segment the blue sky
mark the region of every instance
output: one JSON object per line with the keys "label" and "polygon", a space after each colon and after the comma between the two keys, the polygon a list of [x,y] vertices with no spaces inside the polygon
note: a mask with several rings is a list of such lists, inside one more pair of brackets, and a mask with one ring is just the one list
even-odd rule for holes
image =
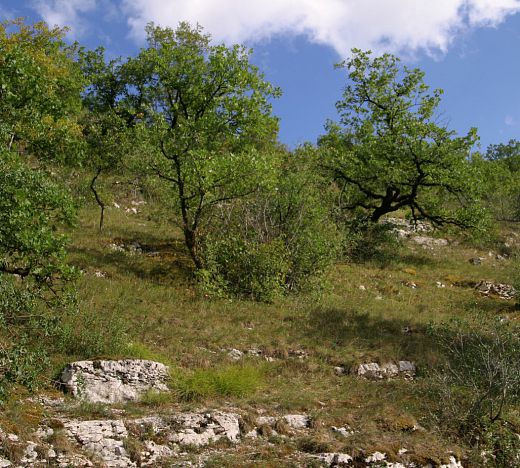
{"label": "blue sky", "polygon": [[351,47],[398,54],[408,66],[418,66],[426,72],[426,83],[445,90],[440,110],[442,121],[461,134],[473,126],[478,128],[482,147],[520,137],[520,0],[220,0],[0,0],[0,17],[5,18],[25,16],[29,22],[43,19],[52,25],[71,26],[70,39],[76,39],[88,47],[105,46],[111,55],[132,55],[144,44],[144,25],[151,20],[163,26],[175,26],[181,19],[200,23],[218,42],[245,43],[254,49],[253,60],[264,72],[268,80],[282,88],[283,96],[274,103],[274,113],[280,117],[280,140],[292,147],[305,141],[315,142],[318,135],[322,134],[325,120],[336,118],[335,105],[346,83],[345,72],[334,69],[333,64],[347,57]]}

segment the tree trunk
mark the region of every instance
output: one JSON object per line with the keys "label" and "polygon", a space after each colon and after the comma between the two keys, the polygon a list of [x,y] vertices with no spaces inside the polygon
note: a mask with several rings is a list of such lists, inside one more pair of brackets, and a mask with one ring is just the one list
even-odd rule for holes
{"label": "tree trunk", "polygon": [[189,227],[185,226],[184,231],[185,243],[189,251],[191,257],[194,263],[196,270],[202,269],[204,265],[199,253],[199,249],[197,232]]}

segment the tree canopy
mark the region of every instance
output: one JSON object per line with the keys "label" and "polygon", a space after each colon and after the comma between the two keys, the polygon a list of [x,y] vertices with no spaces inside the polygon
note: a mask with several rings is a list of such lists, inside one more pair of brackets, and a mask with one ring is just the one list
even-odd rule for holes
{"label": "tree canopy", "polygon": [[165,182],[173,189],[173,197],[179,213],[187,247],[196,267],[200,268],[204,265],[199,252],[203,225],[214,207],[220,203],[252,193],[257,185],[256,174],[262,171],[265,159],[261,151],[276,142],[278,122],[271,114],[269,98],[279,96],[279,90],[265,81],[260,71],[249,62],[251,51],[242,46],[212,45],[210,36],[203,33],[202,29],[182,22],[176,30],[147,25],[148,45],[134,58],[130,58],[119,67],[117,73],[119,86],[114,101],[119,115],[125,115],[135,124],[143,150],[140,164],[148,173]]}
{"label": "tree canopy", "polygon": [[342,208],[362,211],[375,223],[385,214],[408,208],[412,217],[427,219],[437,225],[452,224],[463,227],[476,226],[481,218],[481,212],[478,206],[478,175],[470,162],[470,152],[477,139],[476,129],[472,129],[462,138],[435,120],[442,93],[441,89],[431,91],[423,81],[424,71],[402,67],[398,58],[389,54],[373,58],[370,53],[354,49],[352,57],[336,66],[347,71],[349,82],[336,106],[340,117],[339,123],[327,123],[327,133],[318,142],[323,153],[322,164],[329,171],[340,186]]}

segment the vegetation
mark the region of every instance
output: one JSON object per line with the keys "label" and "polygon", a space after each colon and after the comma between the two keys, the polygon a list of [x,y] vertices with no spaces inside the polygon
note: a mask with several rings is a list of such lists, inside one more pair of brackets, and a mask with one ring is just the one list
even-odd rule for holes
{"label": "vegetation", "polygon": [[479,194],[478,175],[468,159],[472,147],[477,139],[476,129],[471,129],[465,137],[456,137],[454,132],[437,124],[435,112],[440,102],[442,90],[429,91],[428,86],[423,82],[424,72],[401,67],[397,57],[387,54],[372,59],[369,53],[354,49],[352,57],[337,66],[347,70],[350,83],[345,89],[342,100],[336,102],[341,125],[331,122],[327,124],[328,133],[321,138],[320,145],[323,150],[323,165],[341,188],[341,209],[352,210],[363,209],[372,222],[377,222],[383,215],[407,208],[413,219],[426,219],[437,225],[452,224],[466,228],[477,226],[482,219],[482,211],[477,203]]}
{"label": "vegetation", "polygon": [[[107,61],[103,50],[88,51],[63,41],[65,31],[13,20],[0,26],[0,397],[4,410],[0,422],[21,433],[44,418],[23,397],[36,390],[55,391],[53,380],[66,362],[77,359],[134,357],[167,361],[173,370],[170,394],[149,393],[140,404],[125,406],[125,412],[140,414],[157,407],[231,406],[248,415],[302,411],[312,414],[314,435],[296,440],[265,434],[272,443],[254,453],[260,463],[277,463],[298,452],[342,451],[360,457],[368,450],[383,450],[392,459],[405,446],[416,464],[441,463],[448,448],[473,466],[513,466],[517,461],[520,426],[517,303],[478,293],[471,286],[484,279],[517,284],[518,272],[518,142],[490,146],[486,154],[472,153],[476,130],[461,138],[435,122],[441,91],[429,92],[422,72],[401,67],[397,58],[388,54],[377,58],[358,50],[339,67],[347,69],[349,82],[338,105],[340,124],[329,123],[320,142],[289,150],[277,141],[277,120],[271,113],[270,100],[281,94],[250,62],[250,51],[241,46],[214,45],[201,28],[182,23],[175,30],[148,25],[148,44],[136,56]],[[361,363],[413,360],[420,370],[416,380],[364,381],[348,371]],[[391,225],[380,222],[390,215],[430,223],[435,235],[458,241],[441,248],[397,239]],[[497,226],[476,244],[446,227],[484,230],[489,217]],[[106,416],[106,408],[77,406],[75,417]],[[350,425],[356,432],[343,440],[325,427]],[[240,466],[250,458],[236,449],[228,466]],[[240,363],[225,357],[232,347],[244,351]],[[348,375],[336,375],[333,367],[342,367]],[[83,197],[90,190],[96,201]]]}

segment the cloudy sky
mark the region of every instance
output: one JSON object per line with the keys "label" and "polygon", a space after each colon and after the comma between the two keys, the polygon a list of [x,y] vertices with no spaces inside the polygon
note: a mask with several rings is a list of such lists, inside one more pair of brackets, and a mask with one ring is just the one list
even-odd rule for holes
{"label": "cloudy sky", "polygon": [[144,43],[144,27],[150,21],[163,26],[173,26],[183,20],[201,24],[216,42],[245,43],[254,49],[254,61],[264,72],[268,80],[281,87],[285,95],[274,104],[275,113],[281,118],[281,140],[291,146],[307,141],[313,141],[322,133],[325,121],[336,117],[334,105],[347,81],[343,71],[333,69],[333,64],[347,57],[351,47],[398,54],[410,66],[417,66],[426,71],[426,83],[445,90],[441,111],[443,120],[451,128],[463,134],[471,126],[478,127],[482,147],[520,136],[520,0],[136,0],[0,0],[0,15],[4,18],[24,16],[30,21],[43,19],[50,24],[71,27],[69,36],[92,48],[103,44],[113,56],[134,54]]}

